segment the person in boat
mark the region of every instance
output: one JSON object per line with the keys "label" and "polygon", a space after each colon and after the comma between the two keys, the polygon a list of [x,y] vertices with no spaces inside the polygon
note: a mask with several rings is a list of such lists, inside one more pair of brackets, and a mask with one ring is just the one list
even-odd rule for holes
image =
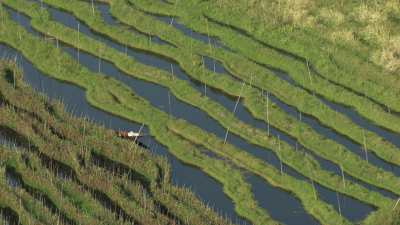
{"label": "person in boat", "polygon": [[146,149],[149,149],[149,147],[143,143],[138,140],[138,138],[143,137],[143,134],[137,133],[139,132],[129,131],[130,132],[122,131],[116,131],[118,137],[126,139],[129,139],[134,140],[136,144]]}
{"label": "person in boat", "polygon": [[117,131],[117,136],[123,138],[136,139],[142,136],[140,133],[131,131],[128,132],[124,131]]}

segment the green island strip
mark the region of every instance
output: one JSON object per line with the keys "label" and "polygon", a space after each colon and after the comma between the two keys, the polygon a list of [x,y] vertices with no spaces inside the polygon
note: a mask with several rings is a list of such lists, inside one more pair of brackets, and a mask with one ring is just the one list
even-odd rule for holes
{"label": "green island strip", "polygon": [[[268,90],[288,105],[294,106],[301,112],[312,116],[318,119],[322,124],[351,139],[362,146],[366,144],[369,151],[373,151],[379,157],[388,162],[399,165],[400,161],[400,157],[397,147],[383,139],[373,132],[367,131],[355,124],[347,117],[331,109],[316,97],[306,91],[293,86],[282,80],[258,65],[244,58],[220,49],[208,50],[210,49],[207,45],[198,43],[194,40],[188,40],[186,45],[186,49],[194,49],[196,44],[200,46],[197,49],[201,54],[208,55],[224,63],[226,69],[234,76],[247,82],[261,89]],[[118,11],[111,10],[117,18],[125,22],[130,21],[130,23],[145,30],[151,29],[152,34],[155,34],[168,41],[180,40],[175,36],[181,32],[176,31],[168,38],[166,38],[166,27],[165,23],[144,16],[139,20],[136,14],[129,19],[125,19],[135,11],[131,9],[130,13],[120,13],[123,8],[126,10],[130,7],[118,7]],[[378,112],[374,118],[387,121],[378,124],[378,125],[387,124],[392,127],[391,130],[400,131],[396,127],[400,123],[396,122],[399,118],[386,113],[364,102],[358,106],[367,106],[362,109],[367,113],[373,113]],[[293,69],[293,73],[297,73],[302,70],[307,70],[301,77],[309,82],[308,70],[303,66],[302,68]],[[252,44],[251,40],[239,42],[244,46]],[[207,81],[206,82],[203,75],[202,81],[208,85],[214,86]],[[239,36],[237,35],[231,35],[229,40]],[[145,22],[147,18],[148,23],[141,25],[136,24]],[[283,63],[282,66],[292,65],[288,61],[287,64]],[[335,100],[337,96],[334,95],[329,98]],[[223,31],[223,28],[218,27],[217,31]],[[271,60],[273,60],[280,57],[272,57]],[[222,79],[217,79],[219,85]],[[240,92],[238,91],[234,96],[238,96]],[[184,52],[184,47],[179,50]],[[261,49],[259,45],[256,49]],[[251,47],[246,47],[246,49],[251,49]],[[323,85],[324,89],[328,88]],[[275,63],[281,64],[279,61]],[[259,76],[252,76],[255,74]],[[227,32],[223,32],[222,35]]]}
{"label": "green island strip", "polygon": [[[30,111],[20,113],[21,109],[13,107],[1,118],[1,124],[18,130],[25,136],[32,138],[29,143],[38,145],[41,152],[35,155],[51,155],[49,159],[54,159],[51,163],[50,169],[54,168],[54,170],[61,167],[56,165],[62,164],[67,165],[71,173],[66,174],[77,174],[86,181],[94,182],[91,186],[105,185],[110,181],[104,178],[113,178],[112,174],[103,175],[99,174],[95,167],[76,165],[78,160],[76,154],[82,154],[88,157],[88,145],[98,149],[96,154],[106,154],[108,158],[126,157],[116,159],[128,164],[130,168],[135,168],[134,171],[138,170],[153,171],[157,172],[163,165],[153,168],[142,168],[154,164],[148,158],[150,154],[147,151],[139,149],[125,141],[123,146],[121,140],[117,139],[111,131],[106,132],[98,127],[92,126],[85,121],[74,119],[69,119],[62,124],[80,125],[74,129],[75,136],[82,136],[73,141],[69,139],[65,139],[56,141],[58,135],[52,134],[52,131],[58,133],[66,138],[71,134],[72,129],[62,133],[55,124],[54,118],[46,116],[42,117],[35,122],[35,113],[41,112],[48,106],[31,98],[32,90],[24,95],[14,96],[22,101],[15,101],[25,107],[30,106]],[[214,214],[209,208],[205,208],[187,189],[179,189],[171,187],[172,196],[166,196],[169,192],[170,187],[169,183],[163,183],[165,179],[159,179],[164,173],[156,175],[150,175],[150,180],[159,183],[151,186],[162,185],[155,195],[164,204],[169,207],[179,210],[183,213],[189,212],[191,214],[186,215],[182,215],[182,219],[191,223],[189,224],[204,224],[204,221],[214,224],[229,224],[224,220]],[[3,85],[1,89],[2,96],[7,95],[7,102],[13,102],[9,95],[15,91],[9,83],[8,87]],[[126,180],[121,180],[119,184],[129,184],[128,180],[124,178]],[[134,213],[142,210],[139,208],[131,211]],[[96,177],[104,177],[101,183]],[[26,86],[18,90],[18,94],[21,90],[26,90]],[[152,218],[152,216],[148,215],[141,218]],[[106,152],[111,152],[115,154],[109,156]],[[15,116],[16,112],[24,117]],[[83,160],[90,163],[90,158]],[[36,125],[39,120],[43,122]],[[80,200],[75,200],[72,202],[80,202]],[[76,147],[72,142],[77,142]],[[169,172],[167,167],[164,172]],[[89,169],[89,174],[84,171]],[[33,130],[29,126],[36,127]],[[58,152],[53,149],[60,149]],[[28,141],[18,141],[24,143]],[[106,149],[100,149],[100,146]],[[154,224],[148,223],[144,222],[144,224]],[[175,213],[173,209],[171,212]],[[194,219],[198,221],[191,221]]]}
{"label": "green island strip", "polygon": [[[328,81],[322,78],[308,65],[293,59],[293,57],[289,57],[273,49],[264,47],[263,45],[246,36],[234,31],[228,27],[207,20],[201,15],[201,11],[208,11],[200,6],[200,11],[196,6],[196,12],[188,10],[179,10],[186,13],[190,13],[190,17],[183,15],[178,17],[178,22],[182,22],[197,31],[210,35],[215,36],[224,41],[232,49],[243,55],[239,64],[226,60],[227,67],[246,67],[245,74],[249,74],[249,68],[256,68],[261,66],[258,64],[265,64],[269,67],[285,71],[292,77],[295,82],[309,91],[317,93],[330,101],[337,102],[353,108],[362,116],[373,121],[378,125],[400,133],[400,128],[399,124],[400,120],[399,116],[394,115],[386,111],[386,106],[384,109],[374,101],[368,99],[352,92],[345,88]],[[110,2],[111,5],[120,5],[118,10],[114,10],[114,15],[118,14],[122,17],[132,16],[132,14],[125,14],[120,11],[123,7],[126,12],[128,8],[124,0],[120,0]],[[268,68],[264,73],[257,72],[252,74],[266,74],[269,76],[274,76]],[[189,48],[189,41],[179,43],[181,47],[184,45]],[[131,1],[133,6],[139,5],[142,1]],[[147,29],[157,30],[160,34],[160,29],[152,26]],[[248,62],[249,67],[243,66],[243,60]],[[134,19],[140,23],[144,21]],[[224,51],[224,49],[219,49],[216,51]],[[204,47],[200,49],[208,49]],[[185,3],[183,4],[188,7]]]}
{"label": "green island strip", "polygon": [[[35,51],[32,51],[31,45],[24,41],[24,47],[18,44],[21,48],[16,48],[22,52],[38,66],[40,70],[53,75],[55,78],[79,85],[87,90],[87,97],[89,102],[100,109],[105,109],[109,108],[111,113],[133,121],[143,122],[150,127],[151,134],[156,133],[156,139],[169,148],[174,155],[184,162],[200,168],[208,174],[223,184],[223,190],[235,203],[235,208],[240,215],[248,219],[256,224],[277,224],[267,216],[265,210],[259,207],[254,199],[249,186],[245,181],[241,173],[224,162],[210,158],[199,152],[194,146],[187,142],[180,139],[165,128],[162,121],[167,121],[170,117],[151,108],[147,102],[141,101],[127,88],[121,84],[114,81],[103,76],[92,74],[81,67],[58,49],[27,34],[24,30],[12,22],[6,26],[21,32],[25,38],[29,38],[29,42],[35,43]],[[59,67],[55,65],[50,68],[44,59],[51,57],[58,62],[63,62],[64,67]],[[18,35],[9,37],[8,34],[7,43],[14,47],[12,43],[18,43],[19,38]],[[77,160],[72,161],[62,161],[72,168],[77,165]],[[115,102],[113,95],[120,99],[122,103]],[[60,155],[52,155],[59,160],[64,160]],[[129,98],[128,102],[122,102]],[[203,225],[205,220],[201,220]],[[1,42],[7,41],[3,39]]]}
{"label": "green island strip", "polygon": [[[329,184],[325,179],[319,179],[320,176],[316,176],[310,173],[309,169],[304,168],[302,162],[304,157],[303,154],[290,152],[284,151],[284,153],[279,153],[280,158],[285,157],[282,160],[289,165],[298,170],[303,174],[314,179],[325,186],[327,186],[334,190],[340,190],[349,195],[351,194],[345,190],[339,188],[343,186],[340,178],[336,176],[332,178],[332,174],[321,171],[322,177],[330,178]],[[252,142],[263,147],[265,147],[273,149],[278,150],[278,140],[273,140],[273,142],[265,143],[265,141],[259,141],[265,139],[264,135],[259,138],[254,138],[254,134],[253,130],[250,130],[248,135],[244,136],[248,141],[249,140],[253,139]],[[386,190],[388,182],[379,181],[384,173],[383,171],[380,171],[376,174],[380,174],[377,177],[365,176],[366,173],[362,172],[356,172],[357,178],[359,176],[368,182],[380,187],[384,186]],[[369,165],[371,164],[367,164],[357,158],[353,156],[354,159],[358,160],[362,166],[361,168],[368,168],[368,174],[371,174],[371,167],[373,171],[373,167]],[[354,169],[351,171],[359,171],[360,166],[355,166],[356,164],[350,160],[348,160],[350,168]],[[243,126],[238,126],[237,130],[237,134],[242,135],[243,137]],[[116,51],[108,48],[108,50],[102,50],[102,52],[107,52],[108,55]],[[376,200],[367,200],[363,199],[362,201],[365,201],[371,204],[376,204]],[[125,63],[129,61],[131,66],[135,63],[131,59],[127,58],[126,60],[123,60]],[[346,172],[348,168],[342,165],[343,159],[339,159],[335,162],[341,162],[342,168],[346,168]],[[80,43],[84,43],[85,36],[81,35]],[[114,59],[127,57],[121,54],[117,57],[113,57]],[[215,103],[212,107],[208,107],[206,111],[216,108]],[[346,151],[342,151],[343,155],[348,159],[348,155]],[[83,48],[88,45],[90,44],[83,44],[81,48],[83,50],[91,51]],[[135,75],[143,73],[139,71],[140,72],[134,72],[128,73]],[[391,174],[392,178],[388,179],[392,182],[397,181]],[[396,193],[395,185],[389,189]],[[199,100],[191,100],[190,103],[193,104],[193,102],[202,102]],[[111,60],[102,55],[102,57],[113,62],[116,62],[116,60]],[[355,191],[351,196],[355,196],[360,192]],[[180,90],[186,90],[189,88],[184,87],[182,88],[177,88]],[[227,127],[232,131],[235,131],[228,124]],[[301,133],[302,129],[299,129],[294,131]],[[335,157],[338,158],[338,154],[334,153]],[[67,32],[59,32],[62,33],[71,33],[71,31]],[[47,31],[50,26],[46,25]],[[220,121],[222,116],[219,116],[218,119]],[[354,174],[355,172],[349,172],[349,174]],[[64,34],[62,39],[65,40],[65,36]],[[232,122],[233,125],[239,122]],[[57,36],[61,39],[61,34]],[[73,45],[73,41],[68,42]],[[139,78],[149,79],[145,77],[141,77]],[[387,206],[387,203],[381,205]],[[316,162],[313,162],[312,165],[316,164]],[[176,84],[176,80],[172,83]],[[296,160],[292,160],[295,156]],[[371,182],[371,180],[375,180],[375,182]],[[126,71],[126,68],[121,70]],[[94,42],[92,40],[87,42]],[[93,52],[98,52],[96,51],[90,50]],[[281,143],[284,148],[286,147]],[[333,143],[327,143],[330,145]],[[307,140],[309,138],[304,138]],[[328,150],[324,152],[329,152]],[[153,82],[153,80],[149,80]],[[179,96],[179,94],[175,96]],[[314,168],[318,168],[317,166]],[[171,86],[173,85],[168,85]],[[276,120],[279,121],[281,120]],[[319,170],[321,169],[316,169]],[[355,197],[358,198],[360,197]]]}
{"label": "green island strip", "polygon": [[[244,16],[249,12],[243,11],[249,6],[242,6],[239,2],[233,3],[229,3],[230,7],[226,8],[212,2],[204,2],[196,0],[182,2],[178,1],[176,5],[170,5],[154,1],[152,2],[140,0],[135,0],[134,3],[139,4],[144,8],[163,15],[167,15],[178,17],[193,29],[205,33],[204,24],[199,24],[201,17],[206,17],[210,19],[210,23],[216,21],[229,27],[235,30],[235,34],[242,33],[251,38],[255,42],[261,42],[263,46],[273,49],[279,49],[278,51],[299,61],[304,61],[308,60],[320,73],[324,77],[353,90],[361,95],[367,96],[398,112],[400,111],[400,105],[397,99],[400,95],[400,92],[396,91],[399,84],[399,80],[395,74],[388,73],[381,68],[370,62],[365,52],[354,46],[350,48],[337,43],[334,44],[325,38],[322,38],[317,32],[305,29],[296,29],[296,27],[288,24],[278,25],[267,23],[272,20],[257,21],[258,18],[254,18],[248,19],[252,16]],[[230,43],[229,47],[240,49],[244,52],[248,51],[237,43]],[[229,39],[223,39],[223,41],[228,43]],[[107,0],[103,2],[114,2]]]}
{"label": "green island strip", "polygon": [[[372,177],[364,175],[371,173],[370,164],[360,161],[359,157],[352,154],[348,151],[344,151],[344,147],[332,141],[327,140],[309,127],[303,123],[299,123],[286,115],[279,107],[270,106],[270,118],[266,118],[265,113],[266,109],[255,103],[256,99],[261,95],[261,91],[246,91],[242,94],[244,104],[256,118],[271,124],[277,128],[284,127],[283,132],[289,133],[292,137],[296,137],[299,142],[311,150],[318,149],[317,154],[328,160],[332,161],[343,167],[346,171],[355,176],[360,177],[366,177],[362,179],[370,184]],[[348,119],[333,111],[326,108],[321,108],[318,102],[315,110],[312,107],[316,104],[306,102],[306,98],[299,100],[292,100],[294,96],[298,96],[298,93],[288,94],[283,93],[288,101],[294,104],[296,102],[304,102],[305,108],[309,108],[311,111],[319,111],[318,115],[320,115],[324,118],[329,121],[329,127],[332,128],[342,124],[346,135],[360,144],[364,144],[364,139],[362,130],[356,126]],[[398,165],[400,160],[397,148],[370,132],[365,132],[365,137],[368,150],[373,150],[380,157],[386,161]],[[239,96],[241,88],[240,84],[233,86],[231,79],[224,79],[222,75],[203,74],[198,76],[193,73],[187,73],[192,77],[205,83],[209,86],[216,88],[227,94],[234,96]],[[123,11],[130,7],[126,7],[111,8],[111,12],[124,12],[112,15],[119,19],[123,15],[131,15],[136,17],[121,19],[123,21],[132,24],[136,21],[146,21],[146,17],[138,17],[131,11]],[[265,88],[291,90],[290,86],[286,88],[276,88],[281,87],[282,82],[272,83],[268,80],[263,83],[272,84]],[[359,170],[357,175],[347,169],[352,167],[357,169],[367,167],[366,172],[361,172]],[[147,27],[155,27],[155,30],[163,30],[155,25],[157,21],[150,21],[154,26],[144,25],[138,25],[142,28]],[[233,65],[240,65],[239,70],[241,69],[244,61],[237,59]],[[254,77],[247,76],[247,81],[250,83]],[[337,120],[331,120],[332,114],[339,119]],[[110,33],[107,33],[108,37],[117,38]],[[344,165],[347,160],[350,162],[348,167]],[[170,38],[168,41],[178,40],[178,38]],[[208,49],[204,44],[201,49]],[[253,84],[262,82],[257,82],[253,79]],[[166,32],[158,32],[162,35]],[[358,161],[356,167],[354,161]],[[380,180],[376,184],[381,185]],[[236,73],[230,70],[231,74]],[[166,55],[167,51],[162,54]],[[244,75],[249,73],[243,72]],[[84,19],[80,15],[79,18]],[[354,132],[352,130],[360,130]],[[224,84],[229,83],[229,85]]]}
{"label": "green island strip", "polygon": [[[365,142],[368,146],[368,150],[372,150],[380,157],[386,161],[390,162],[394,164],[398,165],[400,161],[400,156],[397,149],[391,144],[383,140],[371,132],[363,132],[363,130],[354,125],[350,120],[343,116],[327,108],[322,108],[322,111],[320,105],[320,101],[316,104],[307,102],[309,98],[304,98],[300,100],[293,100],[293,96],[297,96],[300,94],[296,93],[290,94],[289,92],[294,88],[288,87],[285,95],[287,95],[285,102],[294,102],[294,104],[298,104],[300,102],[305,102],[303,107],[310,111],[314,112],[318,111],[318,115],[320,115],[325,119],[329,121],[329,127],[343,127],[342,131],[343,130],[346,136],[350,136],[354,140],[359,140],[357,141],[360,145],[364,145],[364,138],[363,134],[365,134]],[[212,77],[213,78],[205,81],[204,80],[204,76],[200,76],[206,83],[211,86],[214,84],[222,85],[224,86],[225,90],[222,90],[226,92],[227,87],[232,89],[232,86],[226,85],[225,86],[226,82],[231,82],[231,80],[227,81],[220,77],[216,78],[216,76]],[[96,23],[96,17],[94,16],[90,17],[82,16],[88,14],[86,13],[91,13],[91,9],[88,4],[84,15],[82,11],[82,13],[79,17],[89,24],[93,27],[98,27],[98,23]],[[117,30],[113,29],[112,27],[106,26],[106,28],[102,29],[102,33],[112,37],[113,40],[118,39],[122,39],[118,37],[122,33],[121,29]],[[83,2],[78,2],[80,7],[73,7],[73,4],[66,5],[62,3],[55,3],[52,1],[53,4],[57,4],[57,7],[62,7],[66,10],[71,10],[79,8],[81,11],[86,7],[82,7]],[[273,85],[271,82],[264,82],[267,84],[271,84],[270,88],[279,90],[282,88],[276,88],[285,85],[283,81],[278,83]],[[158,45],[152,44],[148,44],[148,41],[144,41],[141,43],[145,42],[145,46],[153,47]],[[336,151],[342,147],[335,147],[330,153],[334,152],[337,158]],[[238,96],[240,92],[240,85],[237,85],[237,91],[235,95]],[[371,177],[368,176],[363,180],[370,183]],[[120,42],[123,43],[128,43],[124,38]],[[129,42],[129,43],[139,43],[136,38],[135,41]],[[383,185],[383,182],[376,182],[376,184]],[[182,57],[182,61],[184,59],[188,60],[188,57]],[[337,120],[332,120],[333,117],[340,118]],[[171,48],[166,52],[172,52],[173,50]],[[213,84],[209,84],[209,80],[213,81]],[[123,15],[130,15],[130,13],[126,13]],[[143,21],[142,20],[136,20],[136,17],[134,21]],[[148,27],[155,27],[153,22],[153,25]],[[266,120],[264,115],[262,120]],[[247,80],[252,79],[249,76]],[[188,74],[192,76],[192,73],[188,73]],[[313,110],[316,106],[317,110]],[[353,132],[354,128],[357,131]],[[361,173],[365,176],[366,173]],[[191,55],[192,59],[193,61],[193,55]],[[259,82],[252,82],[255,83],[261,83]],[[244,63],[241,60],[240,63]],[[306,145],[308,147],[312,149],[311,147]],[[74,9],[70,9],[71,7]],[[134,47],[138,47],[137,45]],[[238,65],[238,63],[234,63]]]}
{"label": "green island strip", "polygon": [[[54,47],[38,40],[13,23],[6,20],[8,29],[11,27],[16,30],[24,37],[24,43],[15,44],[19,42],[19,35],[13,34],[16,36],[3,35],[8,44],[22,52],[25,56],[32,60],[37,67],[48,74],[57,74],[52,76],[59,79],[68,81],[84,87],[87,91],[87,97],[90,103],[125,118],[142,122],[150,127],[151,132],[162,131],[154,137],[166,146],[179,158],[180,157],[187,159],[176,153],[177,150],[185,149],[184,153],[189,154],[187,149],[191,149],[189,143],[178,139],[173,135],[169,135],[169,131],[166,129],[164,120],[168,122],[169,118],[166,114],[153,109],[147,103],[135,96],[123,85],[105,77],[93,75],[73,61],[68,61],[69,58],[62,54]],[[324,224],[341,223],[347,224],[348,222],[339,216],[335,210],[330,206],[322,202],[315,198],[311,185],[305,182],[300,182],[290,177],[291,182],[299,182],[303,188],[296,190],[296,195],[310,213]],[[232,179],[235,175],[232,169],[219,168],[211,171],[210,167],[222,164],[217,160],[208,160],[200,159],[197,153],[193,164],[198,165],[202,163],[199,167],[210,173],[218,174],[227,173],[218,180],[227,179]],[[64,66],[54,65],[43,65],[43,58],[50,58],[49,53],[53,59],[62,60]],[[237,194],[237,187],[240,186],[240,191],[249,186],[235,184],[235,194]],[[112,97],[104,93],[110,93],[119,100],[120,103],[115,103]],[[36,52],[32,52],[32,44],[35,45]],[[282,184],[283,187],[291,186],[291,184]],[[30,43],[29,48],[26,44],[26,39]],[[248,202],[249,198],[243,198]],[[257,217],[258,223],[261,217]],[[68,69],[66,74],[64,69]],[[250,211],[254,214],[254,209]],[[110,92],[104,92],[105,89]]]}

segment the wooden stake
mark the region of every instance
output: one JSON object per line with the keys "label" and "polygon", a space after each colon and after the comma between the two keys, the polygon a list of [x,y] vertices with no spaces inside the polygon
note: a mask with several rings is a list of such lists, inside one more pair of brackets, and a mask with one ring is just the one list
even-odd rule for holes
{"label": "wooden stake", "polygon": [[170,91],[168,91],[168,97],[169,111],[169,115],[171,116],[172,109],[171,106],[171,100]]}
{"label": "wooden stake", "polygon": [[339,210],[340,217],[342,217],[341,208],[339,196],[339,194],[340,193],[336,192],[338,207],[338,212]]}
{"label": "wooden stake", "polygon": [[395,209],[400,201],[400,197],[396,202],[392,210],[396,210]]}
{"label": "wooden stake", "polygon": [[270,128],[269,113],[269,92],[267,92],[267,135],[270,136]]}
{"label": "wooden stake", "polygon": [[95,15],[94,2],[94,0],[91,0],[91,2],[93,17]]}
{"label": "wooden stake", "polygon": [[345,179],[343,167],[344,166],[340,165],[342,176],[342,180],[344,188],[345,188]]}
{"label": "wooden stake", "polygon": [[[278,134],[278,151],[280,157],[281,155],[281,148],[280,137]],[[281,175],[283,175],[283,166],[282,159],[279,157],[278,156],[280,163],[280,167]]]}
{"label": "wooden stake", "polygon": [[229,128],[227,128],[224,140],[224,144],[226,144],[227,139],[229,131]]}
{"label": "wooden stake", "polygon": [[80,63],[80,50],[79,46],[80,38],[80,24],[78,21],[78,38],[77,51],[78,63]]}
{"label": "wooden stake", "polygon": [[138,132],[139,135],[138,136],[137,135],[134,140],[134,143],[136,143],[138,137],[139,136],[140,136],[142,130],[144,126],[144,124],[143,122]]}
{"label": "wooden stake", "polygon": [[[18,35],[21,42],[22,40],[22,38],[20,30],[18,28]],[[20,24],[20,14],[18,10],[17,15],[17,19]]]}
{"label": "wooden stake", "polygon": [[213,72],[216,73],[216,63],[214,59],[213,62]]}
{"label": "wooden stake", "polygon": [[367,150],[368,152],[366,142],[365,130],[363,130],[363,136],[364,148],[366,160],[368,163],[368,153]]}
{"label": "wooden stake", "polygon": [[15,72],[17,68],[17,55],[15,55],[15,60],[14,58],[15,65],[15,69],[13,71],[13,87],[15,90],[16,86],[16,79]]}
{"label": "wooden stake", "polygon": [[240,93],[234,107],[233,114],[235,114],[236,110],[238,105],[243,91],[245,84],[244,82],[243,82]]}
{"label": "wooden stake", "polygon": [[206,23],[206,27],[207,31],[208,41],[211,54],[212,52],[212,48],[209,32],[209,28],[207,18],[205,18]]}
{"label": "wooden stake", "polygon": [[174,65],[170,64],[171,69],[172,79],[174,79],[174,71],[173,66]]}
{"label": "wooden stake", "polygon": [[[203,61],[203,74],[205,74],[205,67],[206,65],[204,61],[204,56],[201,56],[201,60]],[[204,96],[207,96],[207,85],[205,81],[204,84]]]}
{"label": "wooden stake", "polygon": [[[310,176],[311,174],[310,178],[314,194],[315,200],[317,200],[317,195],[315,186],[314,182],[312,178],[313,174],[313,172],[310,165],[309,164]],[[305,156],[307,156],[307,152],[306,154]],[[304,157],[306,158],[308,157]]]}
{"label": "wooden stake", "polygon": [[98,60],[99,58],[98,65],[98,71],[100,74],[101,70],[101,46],[99,49],[99,55]]}

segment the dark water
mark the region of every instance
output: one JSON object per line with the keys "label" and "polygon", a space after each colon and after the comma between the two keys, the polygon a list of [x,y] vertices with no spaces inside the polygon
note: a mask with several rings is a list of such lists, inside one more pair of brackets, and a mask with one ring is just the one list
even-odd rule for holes
{"label": "dark water", "polygon": [[[106,74],[111,75],[132,87],[135,91],[135,92],[151,101],[153,105],[165,111],[171,112],[171,114],[177,117],[186,119],[199,125],[203,124],[202,127],[208,130],[212,127],[211,132],[219,134],[220,137],[225,135],[225,131],[222,127],[217,129],[216,126],[209,126],[216,123],[211,121],[213,120],[203,123],[210,119],[207,115],[201,116],[204,113],[192,107],[188,107],[181,103],[171,95],[168,94],[168,90],[153,84],[130,78],[125,75],[123,75],[110,64],[106,62],[101,62],[100,71]],[[139,59],[146,64],[165,69],[171,68],[171,64],[163,62],[163,60],[157,60],[158,58],[145,54],[146,57],[141,57],[144,53],[137,53],[136,51],[129,49],[129,54]],[[80,62],[93,71],[98,71],[98,60],[90,55],[80,52]],[[276,162],[272,165],[279,165],[279,161],[274,154],[270,154],[271,152],[264,149],[259,149],[261,150],[255,151],[271,162]],[[255,149],[250,145],[231,134],[228,139],[231,142],[236,142],[236,145],[247,146],[243,149]],[[242,116],[239,118],[253,118],[247,111],[238,109],[237,113]],[[73,56],[77,57],[77,52],[73,49],[66,46],[62,47]],[[217,95],[219,99],[227,99],[227,97],[208,90],[207,95]],[[80,31],[84,31],[90,33],[90,29],[84,27],[84,25],[80,25]],[[180,78],[179,74],[184,74],[184,72],[179,69],[175,69],[173,74],[177,74]],[[233,107],[235,101],[231,98],[229,104]],[[167,106],[168,98],[164,99],[169,96],[171,107]],[[106,41],[115,46],[119,46],[111,41]],[[154,93],[163,93],[157,96],[156,97]],[[191,112],[189,118],[186,112]],[[201,118],[198,123],[195,121],[199,118]],[[258,125],[263,123],[256,121]],[[198,88],[201,88],[201,85],[197,85]],[[116,47],[120,50],[122,50],[120,47]],[[171,69],[174,70],[174,64]],[[165,96],[161,98],[158,96]],[[208,126],[204,127],[206,123]],[[281,134],[278,130],[277,133]],[[147,90],[153,90],[150,92]],[[192,112],[196,112],[193,115]]]}
{"label": "dark water", "polygon": [[252,184],[252,190],[255,197],[259,203],[262,207],[267,209],[270,216],[274,219],[278,221],[285,221],[285,225],[312,225],[319,224],[319,222],[309,215],[304,213],[303,207],[296,198],[292,196],[288,197],[286,196],[286,192],[274,187],[267,183],[262,179],[255,175],[250,175],[247,177],[247,181]]}
{"label": "dark water", "polygon": [[20,146],[14,141],[16,140],[11,139],[8,137],[6,137],[2,136],[1,131],[0,132],[0,146],[2,146],[6,147],[10,149],[14,149],[18,147]]}
{"label": "dark water", "polygon": [[362,220],[372,211],[376,209],[368,205],[361,203],[357,200],[347,197],[337,192],[332,191],[327,189],[323,187],[318,184],[315,184],[315,187],[319,194],[320,199],[334,206],[337,211],[341,213],[341,215],[350,221],[357,222]]}
{"label": "dark water", "polygon": [[16,225],[20,224],[18,215],[15,211],[10,208],[6,207],[7,208],[0,207],[0,224],[3,225]]}
{"label": "dark water", "polygon": [[203,58],[204,64],[207,69],[213,72],[223,74],[228,74],[228,73],[225,69],[221,62],[212,58],[206,56],[202,56]]}

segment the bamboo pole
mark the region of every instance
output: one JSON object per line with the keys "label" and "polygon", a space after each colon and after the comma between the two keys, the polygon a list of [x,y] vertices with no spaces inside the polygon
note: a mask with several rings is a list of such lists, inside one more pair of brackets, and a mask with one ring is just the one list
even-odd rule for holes
{"label": "bamboo pole", "polygon": [[396,210],[395,209],[400,201],[400,197],[396,202],[393,208],[392,209],[392,210]]}
{"label": "bamboo pole", "polygon": [[94,2],[94,0],[91,0],[91,2],[93,17],[95,15]]}
{"label": "bamboo pole", "polygon": [[282,176],[283,174],[283,165],[281,157],[281,146],[280,135],[278,135],[278,154],[279,152],[278,158],[280,162],[280,170]]}
{"label": "bamboo pole", "polygon": [[135,144],[139,135],[140,136],[142,130],[144,126],[144,124],[143,122],[138,132],[138,136],[135,137],[134,142]]}
{"label": "bamboo pole", "polygon": [[345,183],[345,179],[343,167],[344,166],[340,165],[342,176],[342,180],[344,188],[346,187]]}
{"label": "bamboo pole", "polygon": [[171,71],[172,81],[174,78],[174,71],[173,66],[174,65],[170,64]]}
{"label": "bamboo pole", "polygon": [[80,50],[79,46],[80,38],[80,24],[78,21],[78,27],[77,25],[78,33],[78,40],[77,49],[77,53],[78,63],[80,63]]}
{"label": "bamboo pole", "polygon": [[267,113],[266,115],[267,117],[267,135],[270,136],[270,128],[269,113],[269,92],[267,92],[267,111],[266,109]]}
{"label": "bamboo pole", "polygon": [[364,148],[366,160],[368,163],[368,153],[367,150],[368,152],[366,142],[365,130],[363,130],[363,138]]}
{"label": "bamboo pole", "polygon": [[[203,65],[202,70],[203,68],[203,73],[205,76],[205,65],[204,56],[202,56],[202,61]],[[204,84],[204,96],[207,96],[207,86],[205,81]]]}
{"label": "bamboo pole", "polygon": [[340,217],[342,217],[341,208],[339,194],[336,190],[337,201],[338,205],[338,209]]}
{"label": "bamboo pole", "polygon": [[168,93],[168,103],[169,107],[168,105],[169,109],[169,116],[171,117],[172,110],[171,105],[171,95],[169,90]]}
{"label": "bamboo pole", "polygon": [[225,145],[226,143],[229,131],[229,129],[228,127],[225,134],[224,143]]}

